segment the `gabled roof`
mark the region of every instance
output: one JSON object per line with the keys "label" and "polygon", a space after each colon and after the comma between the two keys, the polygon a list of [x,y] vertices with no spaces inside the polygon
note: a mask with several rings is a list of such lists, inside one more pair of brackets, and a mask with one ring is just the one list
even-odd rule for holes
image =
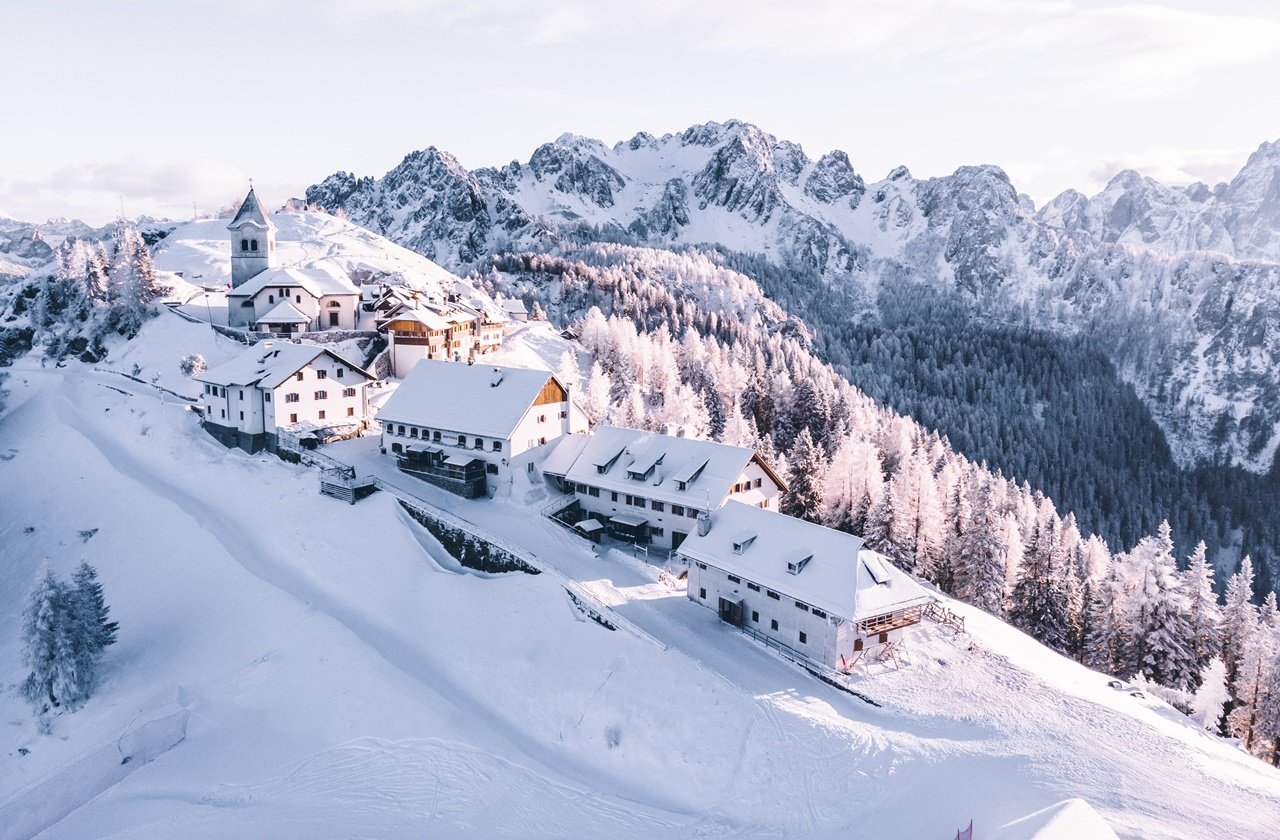
{"label": "gabled roof", "polygon": [[[569,481],[701,509],[718,508],[748,465],[756,459],[778,486],[785,489],[785,485],[752,449],[690,438],[673,436],[615,426],[596,427],[573,461],[553,451],[542,472],[561,476]],[[639,479],[630,476],[638,473],[649,478]],[[561,442],[557,448],[571,445]]]}
{"label": "gabled roof", "polygon": [[327,355],[356,371],[367,379],[375,378],[357,365],[343,358],[327,348],[309,344],[296,344],[285,342],[264,342],[249,348],[238,357],[209,369],[205,373],[192,377],[197,381],[223,386],[246,386],[255,385],[266,388],[274,388],[319,357]]}
{"label": "gabled roof", "polygon": [[255,297],[267,287],[300,287],[316,299],[328,295],[346,295],[359,296],[360,291],[344,273],[322,264],[308,268],[269,268],[256,275],[241,285],[227,292],[228,297]]}
{"label": "gabled roof", "polygon": [[[856,622],[926,603],[933,598],[918,582],[877,553],[866,548],[860,537],[731,500],[711,515],[711,528],[705,536],[694,531],[681,545],[678,552],[691,560],[699,561],[836,616]],[[803,566],[799,573],[788,572],[788,563]],[[745,543],[739,554],[733,547]]]}
{"label": "gabled roof", "polygon": [[268,218],[265,209],[251,186],[236,215],[228,225],[227,229],[235,229],[246,223],[266,230],[274,226]]}
{"label": "gabled roof", "polygon": [[534,404],[543,388],[554,376],[548,371],[436,360],[420,360],[378,412],[380,421],[404,423],[491,438],[509,439],[522,419]]}
{"label": "gabled roof", "polygon": [[286,300],[283,300],[256,321],[260,324],[286,324],[309,323],[311,319]]}

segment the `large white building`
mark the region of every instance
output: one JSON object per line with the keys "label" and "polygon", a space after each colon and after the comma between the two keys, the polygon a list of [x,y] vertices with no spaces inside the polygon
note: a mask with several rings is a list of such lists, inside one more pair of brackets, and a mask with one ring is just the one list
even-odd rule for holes
{"label": "large white building", "polygon": [[587,431],[586,415],[575,403],[568,389],[549,371],[421,359],[377,413],[382,427],[382,452],[396,456],[400,469],[469,498],[492,492],[511,479],[512,470],[523,468],[544,451],[540,447],[561,437]]}
{"label": "large white building", "polygon": [[721,619],[830,667],[847,671],[868,654],[900,641],[905,628],[920,622],[922,610],[933,598],[921,585],[882,556],[866,548],[859,537],[731,500],[702,521],[701,528],[681,544],[678,554],[688,562],[688,598],[719,613]]}
{"label": "large white building", "polygon": [[360,291],[342,271],[322,264],[304,268],[282,268],[277,265],[275,235],[277,230],[251,187],[236,215],[228,225],[231,247],[232,287],[227,294],[228,326],[283,335],[334,329],[356,330],[359,315]]}
{"label": "large white building", "polygon": [[766,509],[776,508],[786,484],[753,449],[614,426],[602,426],[585,438],[563,440],[542,464],[543,473],[559,480],[563,490],[575,492],[586,522],[594,519],[615,537],[661,548],[678,548],[696,527],[698,513],[717,510],[729,499]]}
{"label": "large white building", "polygon": [[280,429],[356,425],[366,420],[366,384],[373,378],[365,370],[321,346],[266,341],[247,349],[241,356],[193,377],[204,385],[199,401],[205,429],[226,446],[237,446],[251,453],[264,449],[275,452]]}

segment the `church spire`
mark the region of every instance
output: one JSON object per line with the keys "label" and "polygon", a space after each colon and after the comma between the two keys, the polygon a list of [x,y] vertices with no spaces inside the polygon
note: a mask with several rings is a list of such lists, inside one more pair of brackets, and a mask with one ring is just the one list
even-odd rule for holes
{"label": "church spire", "polygon": [[227,227],[230,234],[231,249],[232,287],[237,287],[267,269],[275,266],[275,228],[251,185],[249,191],[234,218]]}

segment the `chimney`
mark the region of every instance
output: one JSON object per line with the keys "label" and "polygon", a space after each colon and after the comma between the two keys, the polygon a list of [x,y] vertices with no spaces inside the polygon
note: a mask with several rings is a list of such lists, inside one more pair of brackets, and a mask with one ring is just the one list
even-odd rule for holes
{"label": "chimney", "polygon": [[706,536],[711,529],[712,523],[710,513],[706,511],[701,511],[697,517],[697,531],[699,536]]}

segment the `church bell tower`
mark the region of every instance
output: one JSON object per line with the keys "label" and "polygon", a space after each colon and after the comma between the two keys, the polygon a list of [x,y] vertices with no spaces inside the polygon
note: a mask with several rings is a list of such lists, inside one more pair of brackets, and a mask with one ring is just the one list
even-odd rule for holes
{"label": "church bell tower", "polygon": [[232,253],[232,288],[238,287],[263,271],[275,266],[275,226],[268,217],[261,202],[251,187],[238,212],[227,228],[230,233]]}

